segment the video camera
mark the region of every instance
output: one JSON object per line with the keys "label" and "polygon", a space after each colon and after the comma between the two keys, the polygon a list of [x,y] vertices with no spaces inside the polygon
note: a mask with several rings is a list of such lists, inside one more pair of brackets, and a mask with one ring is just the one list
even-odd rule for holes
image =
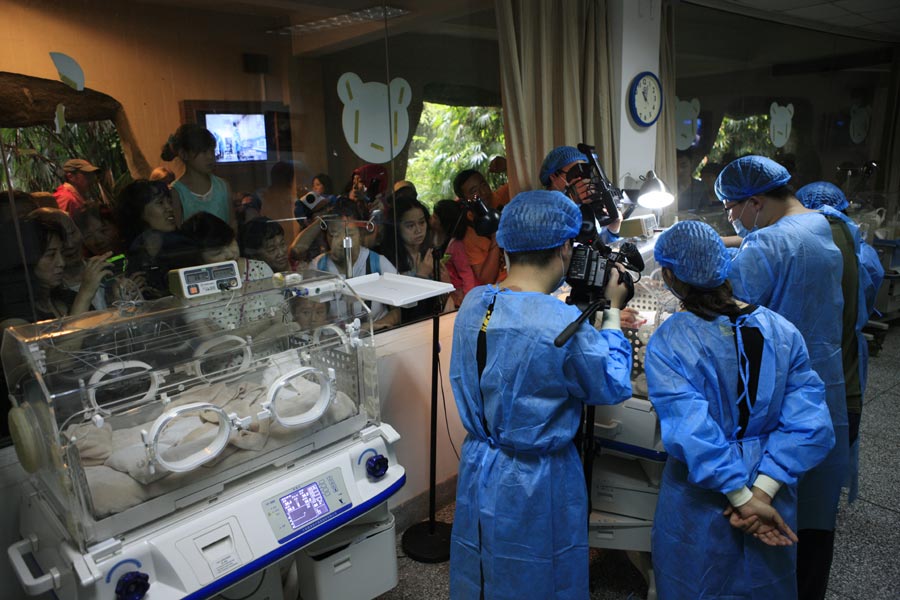
{"label": "video camera", "polygon": [[471,212],[473,216],[473,228],[478,235],[484,237],[489,237],[497,231],[499,225],[500,215],[499,211],[488,207],[480,197],[476,195],[471,198],[463,201],[466,210]]}
{"label": "video camera", "polygon": [[[585,244],[592,244],[599,234],[601,228],[618,219],[620,205],[628,213],[633,209],[633,205],[624,192],[611,184],[598,160],[594,147],[580,142],[576,147],[586,158],[588,162],[574,165],[566,174],[568,195],[579,205],[582,213],[582,229],[575,241]],[[584,181],[587,186],[585,198],[580,197],[575,190],[575,185],[579,180]]]}
{"label": "video camera", "polygon": [[[583,309],[594,302],[605,301],[604,290],[613,272],[618,273],[619,283],[625,283],[629,291],[626,302],[633,297],[635,279],[628,271],[636,272],[638,281],[645,264],[640,253],[634,244],[629,242],[623,243],[617,252],[597,239],[592,245],[584,244],[575,247],[565,279],[572,289],[567,302]],[[615,268],[616,263],[621,264],[627,271],[620,272]],[[604,302],[601,308],[605,308],[608,302]]]}
{"label": "video camera", "polygon": [[[580,205],[583,220],[566,276],[566,281],[572,288],[566,302],[582,310],[581,316],[567,327],[555,340],[555,345],[562,346],[585,320],[593,317],[597,310],[608,308],[609,303],[605,296],[605,288],[615,271],[619,283],[624,283],[628,289],[626,304],[634,295],[634,282],[638,280],[645,264],[635,244],[625,242],[617,252],[600,240],[600,228],[618,219],[620,203],[629,214],[628,204],[633,211],[633,205],[624,192],[611,184],[599,163],[593,147],[582,143],[577,146],[589,162],[573,166],[567,173],[567,179],[571,184],[568,190],[573,200]],[[579,179],[588,182],[587,197],[572,197],[573,188]],[[627,270],[620,273],[615,264],[620,264]],[[631,273],[637,274],[636,279]]]}

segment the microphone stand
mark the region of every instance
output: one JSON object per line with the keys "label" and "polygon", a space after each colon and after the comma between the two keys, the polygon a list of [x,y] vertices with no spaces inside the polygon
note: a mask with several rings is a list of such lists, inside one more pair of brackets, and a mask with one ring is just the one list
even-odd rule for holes
{"label": "microphone stand", "polygon": [[[439,339],[439,321],[441,313],[441,304],[440,295],[433,298],[432,333],[432,367],[431,392],[430,449],[429,496],[429,519],[411,526],[402,534],[402,548],[408,557],[418,562],[427,563],[437,563],[449,560],[450,554],[450,539],[452,525],[436,520],[436,456],[437,406],[440,344]],[[433,254],[433,280],[439,281],[440,261],[443,255],[440,248],[429,249]]]}

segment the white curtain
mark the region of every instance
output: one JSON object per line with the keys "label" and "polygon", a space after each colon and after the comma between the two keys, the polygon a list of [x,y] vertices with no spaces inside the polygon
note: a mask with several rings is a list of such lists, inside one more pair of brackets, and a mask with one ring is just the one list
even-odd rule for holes
{"label": "white curtain", "polygon": [[[677,176],[675,100],[676,94],[676,78],[674,44],[674,5],[670,2],[664,2],[661,12],[659,71],[663,95],[663,109],[656,124],[656,149],[654,169],[657,175],[669,188],[673,193],[677,193]],[[662,224],[669,226],[673,221],[677,206],[677,202],[664,210],[661,216]]]}
{"label": "white curtain", "polygon": [[539,172],[544,156],[554,147],[584,142],[595,146],[602,165],[613,182],[617,181],[612,133],[610,69],[607,42],[606,0],[496,0],[495,7],[497,17],[509,181],[511,194],[540,187]]}

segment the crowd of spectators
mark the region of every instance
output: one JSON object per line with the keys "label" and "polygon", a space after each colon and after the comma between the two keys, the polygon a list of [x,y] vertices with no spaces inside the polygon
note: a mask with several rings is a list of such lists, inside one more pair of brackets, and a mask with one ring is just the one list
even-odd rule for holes
{"label": "crowd of spectators", "polygon": [[[279,272],[315,269],[354,276],[372,273],[395,273],[452,283],[455,290],[436,307],[443,311],[458,307],[468,291],[477,285],[496,282],[505,276],[502,253],[491,233],[480,235],[473,226],[474,216],[465,201],[476,200],[493,211],[509,201],[508,188],[493,190],[479,171],[462,170],[452,182],[457,198],[438,201],[433,211],[418,199],[414,181],[397,181],[391,186],[385,165],[364,165],[354,170],[343,189],[337,189],[330,175],[320,172],[307,183],[296,180],[294,164],[280,161],[271,168],[269,186],[252,191],[234,193],[228,181],[215,174],[215,137],[201,125],[187,124],[178,128],[164,143],[160,157],[181,167],[179,178],[167,165],[155,168],[148,179],[136,179],[122,187],[111,202],[102,200],[97,188],[102,170],[83,157],[68,159],[60,169],[60,184],[54,192],[14,191],[17,220],[10,213],[2,215],[2,225],[8,236],[4,236],[9,247],[4,260],[5,283],[0,318],[7,325],[102,310],[116,303],[158,299],[170,294],[167,272],[173,269],[225,260],[237,260],[242,276],[254,280]],[[373,314],[377,329],[431,316],[436,308],[432,301],[400,310],[374,304]],[[350,266],[345,251],[345,239],[351,242]]]}

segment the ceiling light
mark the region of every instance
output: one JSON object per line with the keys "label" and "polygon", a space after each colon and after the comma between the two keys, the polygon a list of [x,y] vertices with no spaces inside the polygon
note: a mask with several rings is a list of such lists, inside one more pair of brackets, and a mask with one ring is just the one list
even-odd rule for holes
{"label": "ceiling light", "polygon": [[286,35],[313,33],[331,29],[390,19],[409,14],[410,10],[388,6],[377,6],[319,20],[296,24],[273,30],[269,30],[268,33],[276,33]]}

